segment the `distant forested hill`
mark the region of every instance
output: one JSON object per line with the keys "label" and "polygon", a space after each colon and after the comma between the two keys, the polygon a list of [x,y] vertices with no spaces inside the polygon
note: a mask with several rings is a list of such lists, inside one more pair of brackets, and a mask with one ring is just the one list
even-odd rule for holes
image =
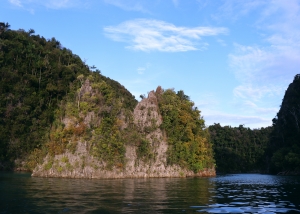
{"label": "distant forested hill", "polygon": [[273,126],[259,129],[252,129],[246,128],[241,125],[238,127],[222,126],[219,124],[215,124],[209,127],[210,135],[214,150],[216,163],[218,172],[247,172],[256,171],[267,172],[275,174],[300,174],[300,76],[298,73],[287,89],[280,109],[273,121]]}
{"label": "distant forested hill", "polygon": [[219,124],[215,124],[210,126],[209,125],[209,130],[211,139],[213,146],[217,168],[217,172],[229,173],[240,172],[250,172],[265,171],[266,167],[265,156],[264,154],[269,142],[269,137],[272,130],[272,127],[263,128],[259,129],[253,129],[247,128],[241,125],[238,127],[223,126],[223,127]]}

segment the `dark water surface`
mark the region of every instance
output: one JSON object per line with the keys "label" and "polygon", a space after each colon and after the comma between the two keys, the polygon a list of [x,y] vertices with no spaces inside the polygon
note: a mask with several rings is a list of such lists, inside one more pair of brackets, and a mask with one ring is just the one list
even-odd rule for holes
{"label": "dark water surface", "polygon": [[100,180],[78,179],[38,178],[33,178],[27,173],[14,173],[0,172],[0,213],[300,213],[300,177],[277,176],[254,174],[241,174],[218,176],[214,178],[173,178],[139,179],[118,179]]}

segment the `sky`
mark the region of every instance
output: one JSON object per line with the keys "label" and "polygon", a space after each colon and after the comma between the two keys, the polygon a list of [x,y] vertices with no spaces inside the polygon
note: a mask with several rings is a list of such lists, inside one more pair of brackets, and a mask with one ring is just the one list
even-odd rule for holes
{"label": "sky", "polygon": [[0,22],[9,22],[12,30],[23,29],[27,31],[31,29],[35,29],[35,34],[50,39],[54,37],[65,47],[71,50],[90,66],[96,66],[102,74],[121,83],[139,100],[140,95],[154,90],[159,86],[165,89],[183,90],[195,104],[201,112],[207,126],[219,123],[223,126],[228,125],[233,127],[241,125],[252,128],[259,128],[272,125],[272,120],[279,110],[285,91],[296,74],[300,73],[300,0],[214,0],[56,0],[0,0]]}

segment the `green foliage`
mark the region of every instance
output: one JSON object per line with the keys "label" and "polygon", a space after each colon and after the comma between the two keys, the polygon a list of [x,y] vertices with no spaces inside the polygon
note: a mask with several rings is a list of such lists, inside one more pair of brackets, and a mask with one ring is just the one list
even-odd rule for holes
{"label": "green foliage", "polygon": [[124,161],[125,148],[124,143],[122,140],[121,132],[119,130],[116,124],[116,120],[106,117],[107,118],[103,118],[101,123],[99,127],[95,129],[94,137],[92,141],[93,143],[93,154],[103,160],[107,162],[109,168],[113,166],[117,163],[123,163]]}
{"label": "green foliage", "polygon": [[292,82],[287,89],[283,99],[281,107],[277,115],[273,120],[273,126],[274,128],[270,139],[270,143],[266,152],[266,155],[269,159],[270,163],[270,169],[272,173],[285,172],[300,173],[300,107],[300,74],[297,74]]}
{"label": "green foliage", "polygon": [[153,147],[151,146],[149,141],[144,138],[140,138],[138,143],[136,144],[137,148],[137,151],[136,149],[138,159],[144,161],[144,162],[148,162],[152,160],[154,158]]}
{"label": "green foliage", "polygon": [[213,124],[215,125],[209,126],[209,130],[211,139],[213,146],[217,168],[217,171],[226,173],[235,172],[248,172],[253,171],[264,170],[266,166],[264,154],[268,144],[269,140],[269,136],[273,128],[270,127],[252,130],[241,125],[239,127],[235,127],[225,126],[223,127],[219,124]]}
{"label": "green foliage", "polygon": [[[117,82],[101,75],[99,71],[95,72],[90,71],[88,66],[76,55],[66,48],[62,48],[61,43],[54,38],[48,40],[38,35],[34,35],[34,30],[24,31],[7,30],[10,26],[6,23],[0,23],[0,145],[0,164],[12,167],[15,159],[27,159],[28,168],[33,169],[36,164],[41,162],[47,153],[51,156],[64,153],[67,149],[75,153],[78,141],[89,141],[89,147],[95,156],[102,160],[107,161],[109,167],[116,166],[120,167],[124,164],[125,144],[130,143],[137,147],[137,153],[140,159],[147,161],[154,157],[150,144],[144,136],[157,128],[155,120],[151,121],[151,126],[145,128],[142,132],[138,132],[132,121],[131,113],[137,103],[133,96],[121,85]],[[160,95],[160,106],[164,121],[161,128],[165,129],[171,146],[169,152],[169,160],[171,164],[178,163],[196,171],[213,164],[212,154],[208,140],[208,135],[204,130],[204,121],[200,116],[200,111],[194,108],[188,97],[181,90],[177,93],[167,91]],[[63,118],[68,118],[73,122],[65,127]],[[89,127],[84,122],[85,118],[90,118]],[[124,123],[128,124],[124,130]],[[91,90],[85,87],[91,86]]]}
{"label": "green foliage", "polygon": [[44,169],[47,170],[51,169],[53,165],[53,160],[51,160],[47,162],[48,163],[44,165]]}
{"label": "green foliage", "polygon": [[167,136],[167,140],[169,145],[168,150],[168,164],[178,164],[181,166],[197,172],[206,168],[214,167],[214,161],[211,143],[209,141],[209,134],[205,128],[204,120],[200,115],[200,111],[194,107],[194,103],[190,101],[188,96],[182,91],[180,91],[176,94],[173,90],[168,90],[164,91],[159,86],[156,91],[156,95],[158,99],[159,109],[163,119],[160,129],[164,130]]}
{"label": "green foliage", "polygon": [[[44,155],[44,150],[53,155],[64,152],[70,140],[72,140],[72,133],[78,138],[89,135],[89,131],[81,123],[79,126],[66,128],[61,126],[61,120],[67,115],[68,117],[72,116],[80,122],[80,113],[85,115],[89,112],[97,110],[96,106],[102,105],[101,101],[108,103],[106,108],[96,113],[103,114],[110,114],[109,107],[116,104],[126,109],[133,109],[137,102],[131,94],[121,85],[117,82],[101,75],[100,72],[94,72],[90,71],[88,66],[76,55],[69,50],[61,46],[60,42],[54,38],[47,40],[43,37],[34,34],[34,30],[31,29],[27,32],[23,30],[6,30],[10,27],[8,23],[0,23],[0,166],[13,169],[14,159],[28,159],[29,164],[31,169],[40,157]],[[104,98],[94,96],[78,94],[78,90],[84,83],[86,79],[100,84],[100,90]],[[93,106],[86,104],[92,100]],[[114,111],[119,111],[120,107],[115,107]],[[115,112],[113,118],[120,112]]]}
{"label": "green foliage", "polygon": [[62,162],[64,163],[68,163],[69,161],[69,160],[67,156],[63,156],[61,159]]}
{"label": "green foliage", "polygon": [[151,145],[150,141],[146,139],[146,136],[147,132],[139,130],[138,129],[133,123],[130,123],[128,127],[121,131],[122,138],[126,145],[130,145],[134,147],[136,147],[136,152],[138,160],[139,161],[149,162],[150,161],[154,158],[153,145]]}
{"label": "green foliage", "polygon": [[58,166],[57,164],[56,169],[58,172],[62,172],[63,171],[63,167],[59,165]]}
{"label": "green foliage", "polygon": [[46,156],[47,152],[45,149],[46,148],[40,149],[35,148],[30,154],[27,159],[26,166],[25,166],[28,170],[32,171],[35,167],[38,164],[42,164],[44,157]]}
{"label": "green foliage", "polygon": [[[107,168],[110,169],[115,166],[119,167],[123,167],[124,163],[125,149],[125,136],[122,129],[124,121],[120,119],[123,115],[128,115],[128,111],[130,111],[123,101],[123,98],[118,97],[116,92],[118,88],[113,88],[101,78],[99,73],[94,73],[86,77],[83,75],[79,75],[77,79],[80,83],[77,87],[73,87],[70,91],[75,93],[69,93],[65,98],[65,100],[56,113],[55,117],[56,119],[53,124],[57,124],[52,129],[50,133],[50,142],[47,143],[48,147],[48,152],[53,155],[60,154],[66,151],[66,148],[73,153],[76,151],[77,144],[76,141],[87,142],[91,154],[103,161],[107,164]],[[63,127],[60,121],[62,117],[69,118],[70,122],[67,127]],[[86,118],[90,118],[86,126],[85,122]]]}
{"label": "green foliage", "polygon": [[0,161],[2,165],[8,164],[17,158],[23,159],[36,149],[41,147],[47,141],[47,134],[50,130],[51,125],[54,120],[54,113],[58,106],[59,101],[70,91],[70,85],[72,85],[78,74],[85,74],[89,73],[87,66],[75,55],[69,50],[62,48],[59,42],[53,38],[50,40],[31,34],[35,31],[30,30],[30,32],[9,30],[11,31],[1,31],[0,38],[0,124]]}

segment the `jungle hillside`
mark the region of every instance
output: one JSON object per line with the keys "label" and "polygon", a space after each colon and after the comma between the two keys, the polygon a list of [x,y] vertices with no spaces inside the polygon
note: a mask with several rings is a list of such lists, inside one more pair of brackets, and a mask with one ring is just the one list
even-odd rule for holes
{"label": "jungle hillside", "polygon": [[[134,160],[134,167],[143,166],[139,163],[161,165],[159,157],[163,160],[164,167],[171,170],[172,166],[195,173],[208,169],[214,169],[215,163],[208,131],[198,109],[194,105],[187,95],[181,90],[177,92],[172,89],[164,89],[160,87],[150,93],[147,98],[143,97],[140,106],[132,94],[119,83],[102,75],[100,70],[85,64],[80,57],[61,45],[59,41],[54,38],[48,39],[36,34],[34,30],[11,30],[8,23],[0,23],[0,70],[1,78],[0,95],[0,169],[33,171],[39,164],[44,172],[55,171],[56,175],[65,172],[79,170],[115,170],[119,172],[125,169],[128,162],[128,148],[132,148]],[[178,175],[185,175],[182,171],[178,171]],[[161,154],[162,149],[166,149],[165,154]],[[89,155],[81,155],[83,150]],[[159,173],[154,168],[152,173]]]}
{"label": "jungle hillside", "polygon": [[[247,172],[260,172],[278,174],[299,174],[300,170],[300,74],[296,75],[293,82],[288,86],[278,113],[273,120],[273,126],[256,129],[250,129],[242,125],[238,127],[222,126],[218,123],[207,127],[201,113],[183,90],[165,89],[159,86],[156,90],[149,93],[147,99],[143,94],[140,104],[127,89],[118,82],[102,75],[100,70],[93,66],[89,66],[77,55],[65,47],[55,38],[48,39],[36,34],[33,29],[25,30],[12,30],[8,23],[0,22],[0,170],[14,170],[18,169],[31,171],[38,165],[43,163],[47,156],[48,161],[44,168],[54,169],[54,157],[68,153],[75,154],[78,149],[78,145],[84,144],[88,154],[101,162],[105,162],[105,170],[113,169],[124,170],[127,163],[126,148],[133,148],[136,158],[135,167],[139,162],[154,164],[159,156],[158,149],[164,148],[163,143],[167,143],[166,156],[166,166],[178,166],[196,173],[208,168],[216,168],[217,172],[224,173]],[[70,160],[61,159],[67,171],[73,169]],[[57,162],[56,172],[63,170]]]}

